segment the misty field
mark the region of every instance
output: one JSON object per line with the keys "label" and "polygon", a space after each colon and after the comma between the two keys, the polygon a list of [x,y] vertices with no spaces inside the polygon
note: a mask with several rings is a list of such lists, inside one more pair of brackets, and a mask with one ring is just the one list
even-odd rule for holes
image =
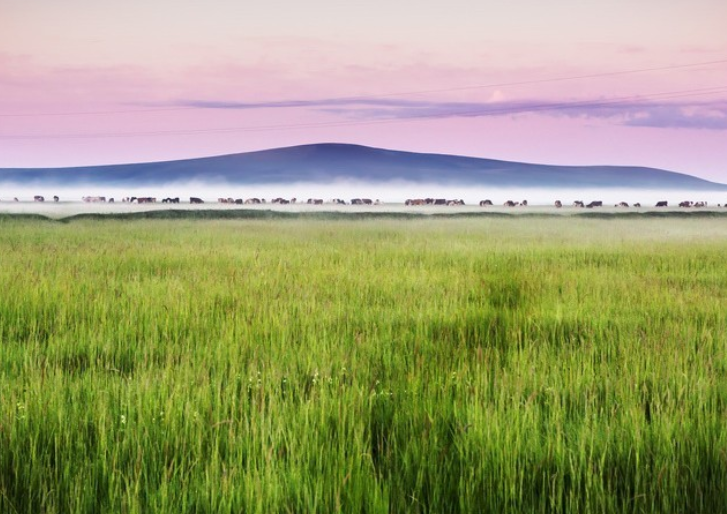
{"label": "misty field", "polygon": [[481,219],[247,220],[85,220],[65,222],[0,218],[0,513],[28,513],[525,512],[727,512],[727,221],[719,219],[530,217]]}

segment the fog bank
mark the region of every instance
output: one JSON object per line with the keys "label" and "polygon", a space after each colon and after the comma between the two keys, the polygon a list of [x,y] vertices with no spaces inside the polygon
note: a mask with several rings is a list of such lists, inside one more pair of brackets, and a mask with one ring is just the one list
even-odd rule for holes
{"label": "fog bank", "polygon": [[625,189],[587,189],[491,188],[472,186],[444,186],[439,184],[338,182],[323,184],[304,183],[285,185],[265,185],[243,186],[220,183],[201,183],[189,182],[135,188],[92,185],[68,187],[64,186],[0,184],[0,203],[12,202],[16,198],[21,202],[32,202],[34,196],[41,195],[51,202],[54,195],[59,196],[62,202],[81,202],[84,196],[102,196],[120,201],[129,197],[156,197],[158,202],[167,197],[179,197],[182,202],[189,202],[189,197],[200,197],[207,203],[216,203],[219,198],[247,199],[252,198],[266,199],[269,203],[274,198],[297,199],[298,204],[312,198],[330,202],[334,199],[342,199],[349,203],[352,198],[366,198],[386,204],[402,204],[409,198],[439,198],[463,200],[467,205],[478,204],[481,200],[490,199],[496,207],[509,200],[520,202],[526,200],[530,206],[552,206],[557,199],[568,206],[578,199],[587,203],[595,200],[611,206],[621,202],[632,204],[638,202],[645,206],[652,206],[658,201],[666,200],[671,205],[684,200],[704,201],[711,205],[727,203],[727,193],[706,191]]}

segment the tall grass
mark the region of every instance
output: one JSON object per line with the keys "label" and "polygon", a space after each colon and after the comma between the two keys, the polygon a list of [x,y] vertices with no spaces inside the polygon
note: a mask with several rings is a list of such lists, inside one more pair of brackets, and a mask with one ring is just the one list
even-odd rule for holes
{"label": "tall grass", "polygon": [[718,219],[520,219],[377,220],[75,221],[67,224],[11,219],[0,220],[0,512],[139,512],[727,512],[727,353],[726,349],[727,229]]}

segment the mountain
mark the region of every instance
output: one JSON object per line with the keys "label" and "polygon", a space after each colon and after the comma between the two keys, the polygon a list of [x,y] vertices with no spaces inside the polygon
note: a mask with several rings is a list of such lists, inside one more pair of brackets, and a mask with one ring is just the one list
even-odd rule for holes
{"label": "mountain", "polygon": [[542,188],[621,188],[702,190],[727,191],[727,185],[708,181],[684,174],[652,168],[615,166],[564,166],[531,164],[451,155],[416,153],[381,149],[356,145],[326,143],[282,148],[253,152],[164,162],[61,168],[0,168],[0,183],[64,185],[89,184],[124,186],[141,186],[194,181],[242,185],[298,183],[330,183],[337,180],[373,182],[404,181],[429,184]]}

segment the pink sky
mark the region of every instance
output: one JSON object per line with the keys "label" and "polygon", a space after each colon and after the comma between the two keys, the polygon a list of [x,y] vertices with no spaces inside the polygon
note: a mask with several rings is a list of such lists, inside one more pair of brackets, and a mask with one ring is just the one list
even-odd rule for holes
{"label": "pink sky", "polygon": [[270,1],[251,6],[239,1],[202,2],[161,0],[111,3],[86,0],[4,0],[0,5],[0,167],[67,166],[188,158],[318,142],[347,142],[388,148],[556,164],[623,164],[661,167],[727,183],[727,3],[722,0],[629,1],[517,0],[510,2],[456,1],[452,2],[375,0],[353,4],[330,0],[296,2]]}

